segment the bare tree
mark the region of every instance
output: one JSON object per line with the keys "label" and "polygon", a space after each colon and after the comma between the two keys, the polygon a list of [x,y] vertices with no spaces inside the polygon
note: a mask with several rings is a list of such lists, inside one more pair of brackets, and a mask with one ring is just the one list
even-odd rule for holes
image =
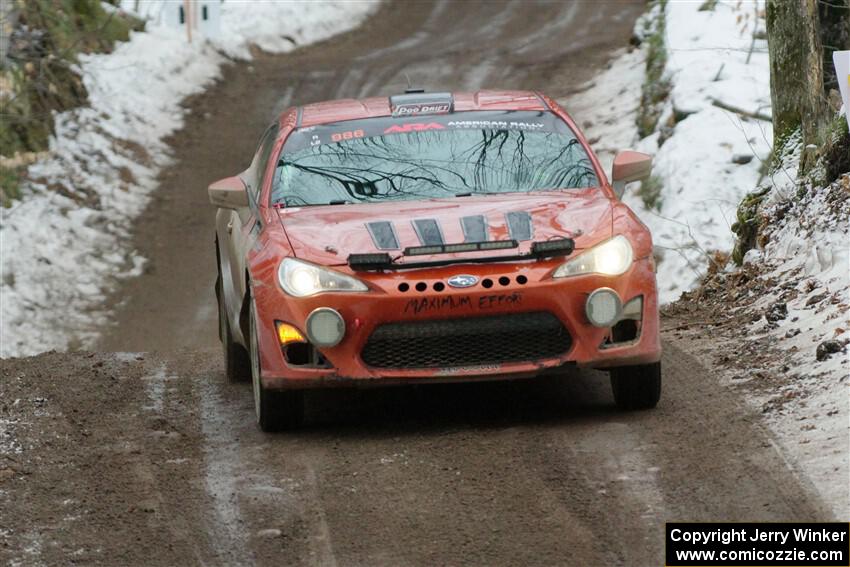
{"label": "bare tree", "polygon": [[[823,47],[820,34],[820,20],[818,12],[818,0],[768,0],[766,6],[766,17],[771,73],[771,94],[775,147],[780,148],[791,134],[799,128],[802,132],[804,145],[819,144],[821,133],[829,120],[828,104],[824,93],[823,66]],[[800,165],[805,170],[809,164],[804,163]]]}
{"label": "bare tree", "polygon": [[[766,0],[766,18],[771,76],[770,80],[775,154],[779,155],[791,135],[800,130],[805,151],[801,155],[800,174],[819,184],[826,184],[850,168],[850,137],[845,126],[835,119],[837,106],[830,106],[829,90],[837,88],[837,81],[832,66],[832,51],[850,49],[850,0]],[[759,208],[770,187],[762,186],[743,199],[738,208],[736,221],[731,228],[738,236],[732,258],[740,265],[745,253],[756,246],[760,229]],[[776,160],[772,166],[782,166]]]}

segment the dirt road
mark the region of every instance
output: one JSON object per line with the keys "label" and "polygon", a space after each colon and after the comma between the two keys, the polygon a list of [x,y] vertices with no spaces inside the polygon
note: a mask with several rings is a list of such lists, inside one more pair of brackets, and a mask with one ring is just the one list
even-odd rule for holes
{"label": "dirt road", "polygon": [[784,461],[754,414],[671,336],[665,344],[665,394],[656,411],[624,415],[614,411],[605,373],[588,372],[538,381],[320,393],[308,399],[308,427],[297,433],[266,435],[254,426],[249,386],[225,384],[216,336],[211,210],[206,203],[205,184],[243,168],[265,123],[286,104],[403,90],[405,73],[428,89],[524,86],[564,96],[603,65],[612,50],[625,44],[641,6],[621,3],[548,3],[531,10],[525,2],[390,4],[358,31],[283,57],[258,56],[250,66],[231,67],[220,84],[191,102],[190,126],[174,138],[176,164],[164,174],[161,188],[139,224],[134,243],[151,262],[145,275],[124,285],[114,301],[120,308],[97,353],[53,354],[3,362],[0,385],[0,547],[0,563],[140,565],[534,565],[662,565],[664,520],[798,520],[823,518],[825,511]]}

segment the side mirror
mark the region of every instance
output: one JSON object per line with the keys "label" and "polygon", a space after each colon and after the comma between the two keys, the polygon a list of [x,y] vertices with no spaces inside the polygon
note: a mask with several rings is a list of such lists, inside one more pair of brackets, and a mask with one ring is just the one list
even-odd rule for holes
{"label": "side mirror", "polygon": [[643,180],[650,176],[652,168],[652,156],[639,152],[627,150],[618,153],[614,160],[612,168],[612,180],[614,191],[618,198],[622,197],[627,183]]}
{"label": "side mirror", "polygon": [[244,208],[249,206],[249,200],[246,186],[240,177],[235,176],[219,180],[209,185],[208,190],[209,199],[212,204],[217,207],[227,209],[237,209]]}

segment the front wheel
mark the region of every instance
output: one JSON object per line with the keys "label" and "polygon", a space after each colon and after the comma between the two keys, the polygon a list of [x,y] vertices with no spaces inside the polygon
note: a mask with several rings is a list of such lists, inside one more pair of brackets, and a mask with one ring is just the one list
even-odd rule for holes
{"label": "front wheel", "polygon": [[264,387],[260,378],[260,364],[257,334],[257,325],[253,305],[250,311],[249,335],[251,371],[256,419],[259,426],[264,432],[272,432],[296,428],[302,424],[304,415],[304,392],[299,390],[275,390]]}
{"label": "front wheel", "polygon": [[650,364],[619,367],[611,370],[611,384],[616,405],[621,410],[628,411],[654,408],[660,399],[661,391],[661,362]]}

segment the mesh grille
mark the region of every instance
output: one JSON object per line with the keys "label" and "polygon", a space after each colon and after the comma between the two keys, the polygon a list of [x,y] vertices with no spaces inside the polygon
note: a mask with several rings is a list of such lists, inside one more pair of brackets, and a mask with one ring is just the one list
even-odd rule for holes
{"label": "mesh grille", "polygon": [[557,357],[568,351],[571,345],[571,338],[557,317],[546,311],[471,318],[392,323],[379,326],[370,336],[361,354],[363,361],[369,366],[383,368],[425,368],[475,365],[527,361]]}

